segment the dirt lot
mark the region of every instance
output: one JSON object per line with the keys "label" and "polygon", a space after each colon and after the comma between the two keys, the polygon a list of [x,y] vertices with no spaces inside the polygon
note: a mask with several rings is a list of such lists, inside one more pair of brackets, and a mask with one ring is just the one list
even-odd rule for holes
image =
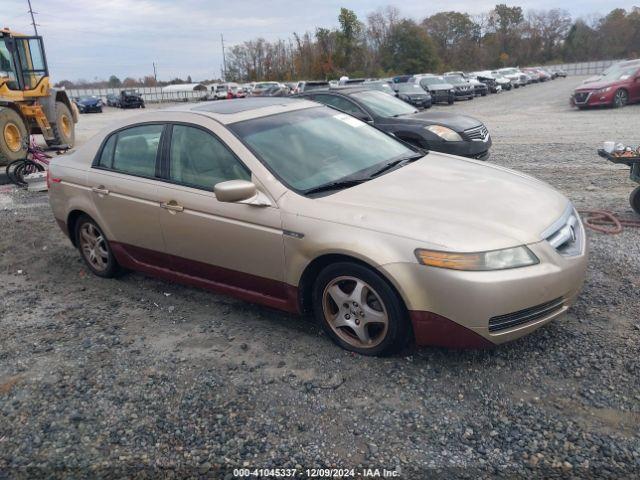
{"label": "dirt lot", "polygon": [[[400,471],[402,478],[593,476],[630,479],[640,470],[640,229],[610,237],[590,232],[591,262],[583,293],[570,314],[520,341],[488,351],[463,352],[434,349],[411,349],[392,359],[367,358],[347,353],[334,346],[312,322],[222,296],[131,274],[114,281],[91,276],[52,218],[46,196],[0,189],[0,350],[0,478],[35,477],[186,477],[233,478],[234,467],[310,467],[376,468]],[[468,113],[485,121],[495,139],[491,161],[535,175],[563,191],[580,208],[605,208],[631,217],[627,197],[632,188],[627,169],[607,164],[594,151],[603,140],[639,141],[640,104],[619,110],[577,111],[568,106],[568,95],[580,79],[570,78],[436,109]],[[78,128],[81,142],[112,117],[138,113],[108,110],[102,115],[84,115]]]}

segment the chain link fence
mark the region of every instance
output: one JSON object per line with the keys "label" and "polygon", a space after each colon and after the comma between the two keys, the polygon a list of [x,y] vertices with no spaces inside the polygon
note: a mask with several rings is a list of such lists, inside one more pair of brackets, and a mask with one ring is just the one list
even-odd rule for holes
{"label": "chain link fence", "polygon": [[603,72],[607,68],[613,64],[622,61],[622,59],[618,59],[616,60],[605,60],[585,62],[548,65],[544,68],[552,68],[561,69],[567,72],[568,75],[597,75]]}
{"label": "chain link fence", "polygon": [[101,98],[105,104],[107,95],[112,94],[119,97],[121,90],[135,90],[141,95],[146,103],[179,102],[199,101],[206,99],[207,91],[193,91],[163,92],[161,87],[135,87],[131,88],[81,88],[67,89],[68,95],[72,97],[87,96],[95,96]]}

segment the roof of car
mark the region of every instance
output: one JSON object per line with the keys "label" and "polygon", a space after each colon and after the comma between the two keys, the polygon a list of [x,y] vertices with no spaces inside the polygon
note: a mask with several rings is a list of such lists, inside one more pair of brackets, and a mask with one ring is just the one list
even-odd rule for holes
{"label": "roof of car", "polygon": [[234,99],[219,101],[215,101],[192,104],[180,105],[165,109],[168,111],[174,111],[196,113],[210,117],[224,124],[229,124],[244,120],[261,117],[269,115],[313,107],[318,107],[318,104],[304,99],[294,99],[282,97],[248,97],[250,98]]}

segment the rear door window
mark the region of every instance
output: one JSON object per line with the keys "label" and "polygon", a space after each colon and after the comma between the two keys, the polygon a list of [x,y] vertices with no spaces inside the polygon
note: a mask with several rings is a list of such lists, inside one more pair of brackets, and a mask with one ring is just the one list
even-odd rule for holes
{"label": "rear door window", "polygon": [[103,148],[99,162],[100,166],[136,176],[154,177],[156,173],[156,163],[164,125],[160,124],[144,125],[133,127],[119,131],[108,139]]}

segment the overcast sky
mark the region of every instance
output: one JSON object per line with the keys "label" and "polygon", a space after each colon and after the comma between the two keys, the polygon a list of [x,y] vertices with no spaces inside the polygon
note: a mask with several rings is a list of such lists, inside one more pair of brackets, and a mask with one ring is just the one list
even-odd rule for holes
{"label": "overcast sky", "polygon": [[[219,77],[222,60],[220,35],[224,34],[225,44],[230,45],[258,37],[270,39],[286,38],[293,32],[314,31],[317,26],[331,27],[337,25],[337,15],[341,6],[353,9],[363,21],[367,13],[390,4],[398,7],[403,15],[417,19],[444,10],[455,10],[473,14],[489,11],[497,2],[521,6],[525,9],[565,8],[575,17],[606,13],[616,7],[629,9],[640,0],[523,0],[519,1],[451,0],[444,2],[428,2],[423,0],[384,1],[358,0],[344,1],[322,0],[130,0],[32,0],[40,35],[44,36],[50,68],[54,81],[83,79],[90,80],[106,78],[110,75],[140,77],[153,73],[152,62],[157,62],[159,79],[167,80],[177,76],[185,78],[190,74],[194,80]],[[23,33],[32,32],[26,0],[3,0],[0,21],[6,26]]]}

